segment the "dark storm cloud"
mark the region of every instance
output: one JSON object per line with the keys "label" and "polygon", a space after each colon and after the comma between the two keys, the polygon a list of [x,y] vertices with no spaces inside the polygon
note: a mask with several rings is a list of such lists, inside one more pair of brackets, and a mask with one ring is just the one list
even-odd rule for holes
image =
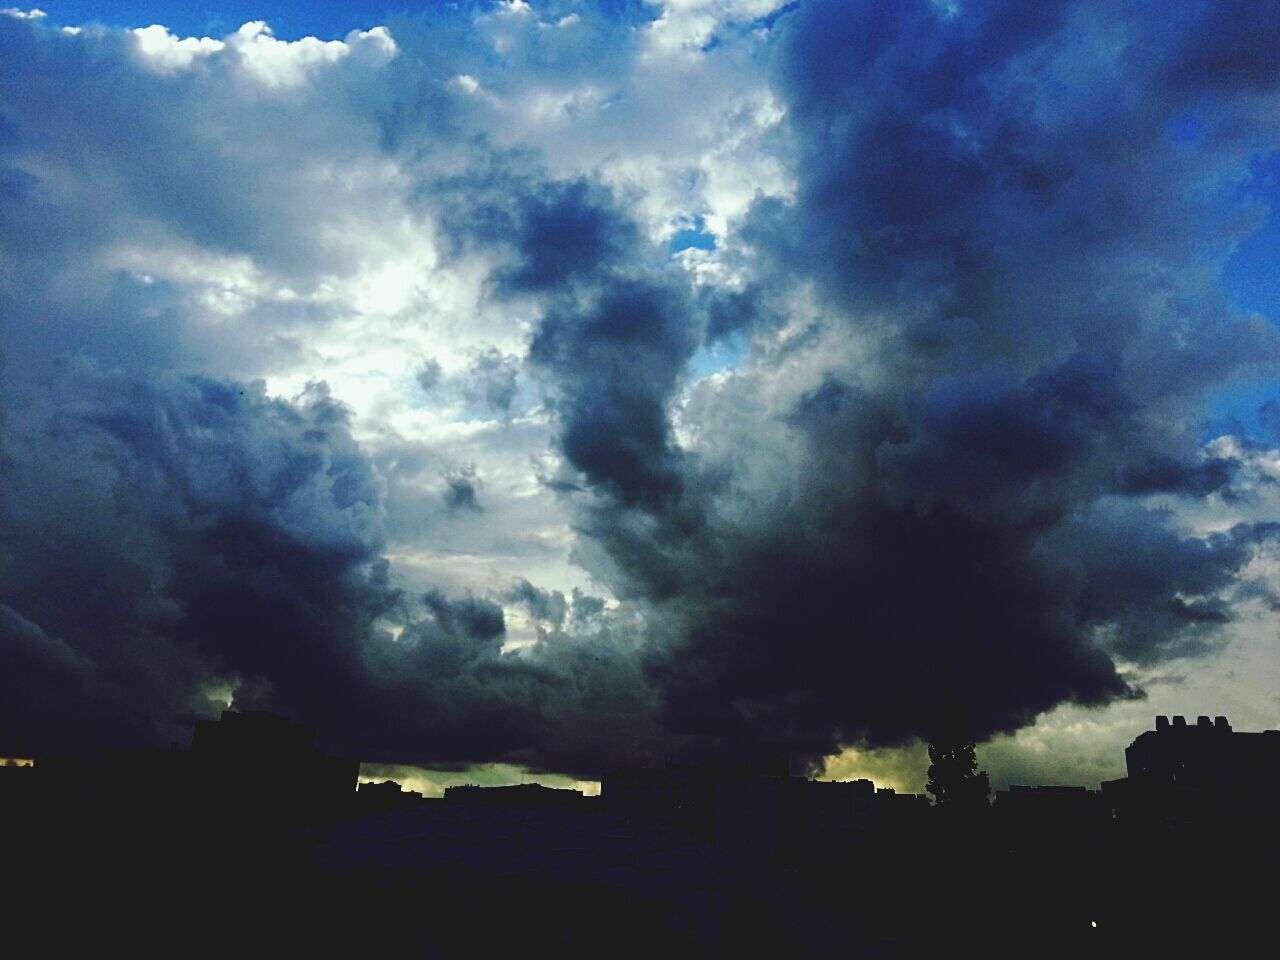
{"label": "dark storm cloud", "polygon": [[562,591],[541,589],[524,578],[519,578],[509,591],[502,595],[504,600],[523,607],[538,624],[539,633],[545,640],[549,630],[554,633],[577,627],[586,627],[603,624],[608,617],[605,601],[601,598],[589,595],[576,588],[567,597]]}
{"label": "dark storm cloud", "polygon": [[[417,199],[433,210],[454,255],[476,248],[499,249],[510,261],[494,271],[491,281],[498,294],[509,295],[545,293],[569,284],[594,281],[600,273],[617,267],[627,253],[634,253],[640,240],[636,226],[618,205],[609,190],[586,180],[554,181],[542,176],[537,159],[518,149],[497,150],[481,140],[463,142],[470,160],[466,172],[441,175],[426,166]],[[427,158],[436,148],[431,138],[419,144],[421,118],[398,118],[395,137],[411,144]]]}
{"label": "dark storm cloud", "polygon": [[[481,597],[409,596],[390,584],[388,563],[381,559],[383,492],[381,480],[348,433],[348,412],[316,384],[295,402],[268,399],[259,385],[160,375],[144,380],[79,363],[65,366],[50,395],[21,410],[22,426],[4,435],[4,480],[0,503],[0,650],[5,662],[0,750],[15,755],[84,750],[107,744],[162,744],[185,738],[190,721],[219,709],[209,695],[231,689],[238,707],[276,710],[317,726],[327,742],[370,759],[460,764],[490,757],[575,770],[595,769],[608,748],[602,730],[645,729],[651,709],[636,663],[634,630],[597,629],[582,638],[563,633],[566,598],[522,584],[521,599],[546,615],[550,629],[532,650],[504,653],[505,621],[501,606]],[[613,717],[588,730],[585,720],[607,688],[618,695]]]}
{"label": "dark storm cloud", "polygon": [[[783,257],[787,268],[820,277],[829,291],[856,309],[894,308],[904,339],[899,371],[905,375],[1004,361],[1026,376],[1044,362],[1084,348],[1106,360],[1149,350],[1169,367],[1168,383],[1142,386],[1177,391],[1221,377],[1248,355],[1236,349],[1246,343],[1274,357],[1270,335],[1226,314],[1205,272],[1230,251],[1242,204],[1219,186],[1274,137],[1274,125],[1254,103],[1214,100],[1209,110],[1223,129],[1212,149],[1182,150],[1168,134],[1168,124],[1196,98],[1171,89],[1162,77],[1170,64],[1152,62],[1151,47],[1173,53],[1201,25],[1176,14],[1160,24],[1154,8],[1107,12],[1086,4],[968,4],[952,19],[927,2],[892,6],[815,3],[789,17],[777,76],[793,116],[800,176],[799,199],[773,231],[767,207],[754,227]],[[1194,342],[1166,350],[1174,320]],[[1162,293],[1170,301],[1152,318],[1148,297]],[[1106,53],[1107,36],[1126,53]],[[1198,357],[1196,368],[1177,366],[1187,356]]]}
{"label": "dark storm cloud", "polygon": [[1167,80],[1174,85],[1198,93],[1218,91],[1265,93],[1280,86],[1280,70],[1276,62],[1276,50],[1280,40],[1280,24],[1267,2],[1226,5],[1210,3],[1190,4],[1179,12],[1179,18],[1185,18],[1185,28],[1175,47],[1165,58]]}
{"label": "dark storm cloud", "polygon": [[625,253],[637,244],[635,225],[617,211],[607,195],[582,181],[570,183],[544,185],[519,200],[503,228],[514,230],[515,245],[520,254],[520,264],[499,274],[499,281],[508,291],[545,291],[575,280],[592,279],[601,271],[615,266]]}
{"label": "dark storm cloud", "polygon": [[1079,577],[1078,616],[1085,622],[1109,629],[1108,647],[1131,660],[1150,663],[1175,655],[1202,652],[1213,638],[1212,627],[1230,619],[1227,609],[1217,595],[1234,581],[1236,572],[1247,561],[1258,538],[1273,535],[1265,526],[1245,525],[1203,539],[1180,535],[1158,511],[1146,511],[1133,504],[1115,499],[1096,502],[1081,517],[1044,538],[1047,551],[1075,567]]}
{"label": "dark storm cloud", "polygon": [[235,676],[286,677],[307,659],[309,675],[336,691],[350,660],[323,637],[376,615],[392,596],[361,587],[377,534],[382,491],[347,432],[344,412],[316,387],[297,406],[263,398],[261,388],[201,379],[161,377],[146,381],[79,363],[65,367],[48,396],[7,412],[12,425],[4,440],[3,551],[0,592],[9,608],[70,649],[88,666],[92,694],[63,702],[64,724],[79,728],[83,746],[96,742],[160,741],[212,705],[204,698],[208,685]]}
{"label": "dark storm cloud", "polygon": [[1135,494],[1164,492],[1187,493],[1193,495],[1204,495],[1221,490],[1231,482],[1234,469],[1231,461],[1223,459],[1212,459],[1199,463],[1180,462],[1169,457],[1156,457],[1145,462],[1125,465],[1118,486],[1121,492]]}
{"label": "dark storm cloud", "polygon": [[81,736],[85,709],[92,701],[95,678],[93,662],[60,640],[53,637],[6,606],[0,604],[0,660],[5,668],[0,677],[0,750],[11,756],[39,745],[64,750],[72,748]]}
{"label": "dark storm cloud", "polygon": [[696,342],[687,303],[674,288],[645,279],[609,278],[585,307],[575,300],[553,303],[532,342],[530,359],[553,375],[559,395],[558,406],[564,426],[560,441],[566,455],[594,486],[605,489],[625,506],[641,504],[654,507],[678,497],[681,484],[680,456],[672,437],[666,406]]}
{"label": "dark storm cloud", "polygon": [[[979,736],[1015,729],[1063,701],[1092,705],[1139,695],[1119,674],[1118,659],[1147,663],[1202,652],[1229,614],[1223,598],[1261,532],[1248,529],[1206,539],[1174,531],[1170,518],[1138,498],[1152,492],[1204,497],[1229,483],[1229,465],[1199,457],[1195,414],[1206,390],[1230,377],[1275,372],[1280,344],[1270,324],[1231,313],[1216,290],[1216,269],[1246,226],[1248,201],[1220,188],[1276,143],[1276,120],[1249,96],[1212,101],[1218,133],[1211,147],[1188,153],[1168,133],[1168,123],[1193,100],[1222,90],[1216,75],[1189,92],[1177,64],[1200,62],[1202,19],[1154,6],[1103,11],[1089,4],[966,3],[953,15],[926,4],[811,3],[782,19],[776,85],[787,104],[798,179],[795,202],[759,201],[742,231],[775,295],[797,280],[815,282],[826,311],[807,361],[814,372],[841,362],[816,352],[849,337],[868,344],[849,373],[827,375],[763,421],[740,423],[774,375],[757,367],[725,382],[699,410],[697,453],[672,447],[670,413],[686,348],[667,323],[649,324],[639,347],[607,311],[549,312],[530,351],[564,389],[562,450],[597,497],[582,509],[581,529],[605,548],[617,592],[646,598],[680,624],[673,639],[646,650],[647,675],[660,693],[668,733],[731,750],[786,749],[811,758],[850,742],[898,743],[925,730],[940,711],[960,709]],[[711,301],[709,337],[775,327],[750,290]],[[707,432],[729,426],[737,443],[777,443],[779,423],[801,447],[782,446],[759,491],[733,472],[744,451]],[[701,323],[685,303],[675,303],[685,330]]]}
{"label": "dark storm cloud", "polygon": [[712,533],[690,526],[676,511],[638,519],[634,510],[597,511],[590,531],[605,538],[614,559],[633,586],[639,585],[679,622],[681,633],[668,645],[648,649],[648,675],[663,697],[665,724],[675,743],[693,752],[780,750],[811,759],[854,742],[896,743],[918,734],[944,710],[960,708],[981,733],[1016,728],[1065,699],[1092,705],[1132,695],[1108,656],[1087,641],[1065,570],[1037,555],[1038,517],[1019,524],[980,518],[952,499],[904,500],[877,483],[876,449],[899,438],[898,429],[873,398],[830,380],[802,400],[790,419],[806,443],[791,498],[783,509],[761,504],[745,523],[706,519]]}
{"label": "dark storm cloud", "polygon": [[777,312],[768,313],[764,293],[757,285],[751,285],[744,289],[725,293],[710,287],[701,292],[707,316],[706,341],[712,343],[744,329],[758,328],[770,322],[779,326],[783,319]]}
{"label": "dark storm cloud", "polygon": [[559,627],[563,625],[568,609],[566,598],[562,592],[542,590],[525,579],[520,579],[507,595],[508,600],[523,605],[533,617]]}

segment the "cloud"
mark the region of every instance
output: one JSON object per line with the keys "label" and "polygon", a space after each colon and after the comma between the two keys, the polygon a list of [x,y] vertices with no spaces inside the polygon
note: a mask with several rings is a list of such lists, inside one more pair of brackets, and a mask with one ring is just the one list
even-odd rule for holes
{"label": "cloud", "polygon": [[438,361],[428,358],[421,363],[414,375],[417,382],[424,391],[432,391],[441,383],[442,369]]}
{"label": "cloud", "polygon": [[464,395],[474,402],[481,402],[496,412],[509,413],[518,393],[517,379],[519,371],[519,358],[512,355],[503,355],[491,347],[476,357],[469,370],[470,382],[464,386]]}
{"label": "cloud", "polygon": [[[1274,141],[1275,123],[1249,98],[1214,103],[1235,124],[1211,150],[1187,158],[1165,131],[1187,95],[1169,84],[1169,63],[1096,64],[1103,30],[1146,41],[1142,16],[1096,19],[1084,5],[972,4],[950,17],[927,3],[898,8],[816,3],[781,20],[776,74],[794,150],[795,202],[761,199],[741,228],[761,284],[798,313],[811,303],[817,318],[784,331],[749,299],[733,307],[754,348],[742,368],[696,389],[676,415],[687,349],[656,308],[641,351],[597,312],[570,319],[551,309],[530,351],[563,388],[561,449],[593,493],[579,523],[606,555],[595,569],[619,595],[643,597],[678,623],[675,641],[649,650],[645,664],[670,729],[733,749],[780,748],[808,757],[850,743],[897,744],[923,732],[939,710],[960,708],[980,737],[1018,729],[1061,702],[1097,706],[1141,696],[1117,664],[1196,654],[1229,615],[1224,597],[1266,529],[1244,526],[1226,535],[1185,534],[1142,496],[1160,490],[1195,498],[1222,488],[1227,465],[1200,460],[1193,415],[1209,387],[1230,377],[1274,375],[1280,340],[1262,319],[1232,314],[1215,289],[1215,270],[1245,227],[1244,202],[1216,189]],[[697,311],[674,303],[683,330],[699,326]],[[1188,18],[1169,55],[1198,27]],[[668,439],[677,414],[686,446]],[[711,332],[729,327],[713,309]]]}
{"label": "cloud", "polygon": [[477,497],[478,482],[474,466],[468,466],[450,472],[445,475],[446,489],[444,495],[445,502],[450,510],[481,510]]}
{"label": "cloud", "polygon": [[344,41],[321,41],[314,37],[304,37],[296,41],[280,41],[273,36],[270,26],[261,20],[243,24],[228,40],[227,47],[237,54],[243,69],[265,86],[271,88],[291,88],[305,83],[313,70],[356,53],[363,53],[379,60],[392,57],[398,50],[386,27],[377,27],[368,31],[352,31]]}
{"label": "cloud", "polygon": [[163,25],[154,24],[143,28],[136,28],[131,31],[137,39],[137,49],[147,63],[163,73],[188,67],[199,57],[207,57],[226,48],[225,42],[207,37],[176,37]]}
{"label": "cloud", "polygon": [[361,766],[360,782],[380,782],[391,780],[401,784],[402,788],[429,797],[441,797],[450,786],[472,785],[491,786],[505,786],[529,783],[537,783],[556,789],[574,789],[589,795],[600,795],[599,781],[584,781],[561,775],[543,773],[509,765],[493,764],[478,765],[455,771],[432,770],[409,766],[382,764],[365,764]]}
{"label": "cloud", "polygon": [[[210,690],[294,715],[367,760],[457,767],[490,760],[584,775],[643,759],[786,751],[803,761],[912,743],[939,710],[962,709],[978,737],[1025,731],[1057,709],[1129,710],[1151,678],[1230,655],[1225,639],[1262,628],[1274,535],[1275,452],[1260,441],[1200,436],[1204,397],[1225,385],[1276,376],[1280,341],[1268,319],[1233,311],[1218,288],[1222,265],[1266,213],[1249,178],[1278,142],[1262,19],[1223,20],[1213,4],[1173,9],[1069,3],[757,3],[531,6],[436,11],[333,41],[282,41],[254,22],[223,38],[178,37],[163,26],[65,33],[35,18],[0,17],[0,104],[0,308],[5,358],[0,553],[0,655],[38,691],[5,700],[17,755],[83,742],[167,743],[214,709]],[[715,242],[672,256],[670,238],[693,223]],[[1169,134],[1186,115],[1196,116],[1195,144]],[[996,750],[1032,750],[1027,734]]]}
{"label": "cloud", "polygon": [[[372,573],[360,573],[375,546],[381,521],[381,485],[345,431],[345,413],[317,386],[297,406],[264,398],[261,388],[199,378],[160,377],[145,381],[79,364],[65,370],[46,408],[24,410],[26,422],[5,441],[5,599],[15,611],[60,637],[94,668],[96,696],[67,710],[95,728],[81,731],[86,741],[138,738],[152,743],[209,708],[204,692],[211,683],[273,673],[293,655],[303,655],[325,592],[333,592],[333,622],[372,615],[351,597]],[[315,637],[315,669],[341,666],[324,660],[323,644]],[[361,602],[384,602],[368,593]]]}
{"label": "cloud", "polygon": [[520,579],[507,595],[507,599],[525,606],[534,618],[548,623],[554,627],[559,628],[563,626],[568,610],[568,606],[564,594],[559,591],[548,591],[540,589],[525,579]]}
{"label": "cloud", "polygon": [[35,744],[46,744],[57,751],[73,749],[81,732],[79,717],[92,693],[95,678],[93,663],[85,656],[24,618],[9,607],[0,604],[0,655],[6,667],[0,686],[3,697],[0,713],[0,747],[7,755]]}
{"label": "cloud", "polygon": [[678,290],[643,280],[610,279],[584,309],[574,302],[553,304],[530,346],[530,359],[555,377],[557,401],[563,424],[560,442],[569,460],[592,482],[628,505],[641,502],[653,505],[679,495],[679,455],[670,433],[665,405],[696,343]]}
{"label": "cloud", "polygon": [[377,61],[389,59],[397,53],[397,46],[385,26],[366,31],[353,30],[344,40],[323,41],[310,36],[294,41],[282,41],[274,37],[272,29],[265,21],[247,22],[223,40],[207,37],[177,37],[160,23],[130,30],[136,41],[136,49],[147,66],[164,74],[192,67],[197,59],[222,57],[231,60],[233,70],[241,71],[266,89],[296,88],[306,83],[315,71],[353,54]]}
{"label": "cloud", "polygon": [[27,409],[22,430],[6,434],[1,627],[7,677],[21,677],[21,690],[6,698],[6,733],[24,753],[179,740],[185,723],[215,711],[210,690],[231,688],[236,707],[275,709],[316,725],[329,743],[368,759],[464,764],[483,756],[569,770],[592,768],[607,747],[599,731],[576,731],[604,689],[613,689],[623,707],[645,693],[634,661],[616,627],[572,636],[557,628],[528,649],[506,652],[505,612],[495,601],[473,596],[449,597],[435,589],[414,597],[393,585],[382,556],[383,483],[349,433],[349,413],[318,384],[292,402],[266,397],[261,386],[191,377],[158,376],[145,380],[76,363],[67,369],[42,413]]}

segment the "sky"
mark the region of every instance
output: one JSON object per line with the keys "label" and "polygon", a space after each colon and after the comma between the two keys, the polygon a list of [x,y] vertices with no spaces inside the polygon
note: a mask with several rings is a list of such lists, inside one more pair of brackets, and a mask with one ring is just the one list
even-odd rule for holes
{"label": "sky", "polygon": [[921,790],[928,732],[960,719],[995,783],[1097,783],[1123,774],[1123,748],[1159,714],[1227,714],[1238,730],[1280,727],[1280,331],[1280,62],[1280,24],[1261,3],[679,0],[206,4],[51,2],[0,12],[0,757],[182,742],[195,720],[227,708],[276,710],[316,728],[327,745],[431,793],[460,778],[589,784],[619,765],[787,754],[798,771]]}

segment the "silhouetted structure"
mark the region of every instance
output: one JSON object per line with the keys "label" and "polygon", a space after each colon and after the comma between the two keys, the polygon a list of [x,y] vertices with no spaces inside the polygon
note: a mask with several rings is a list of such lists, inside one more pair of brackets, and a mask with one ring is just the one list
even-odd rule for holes
{"label": "silhouetted structure", "polygon": [[580,791],[563,788],[552,788],[537,783],[486,787],[478,785],[457,785],[446,788],[443,799],[450,804],[493,807],[577,808],[589,799]]}
{"label": "silhouetted structure", "polygon": [[1156,717],[1156,729],[1139,735],[1126,751],[1126,765],[1130,776],[1225,786],[1244,786],[1265,789],[1280,786],[1280,730],[1247,733],[1234,731],[1225,716],[1218,716],[1211,722],[1209,716],[1199,716],[1194,726],[1188,725],[1182,716],[1167,717]]}
{"label": "silhouetted structure", "polygon": [[876,790],[875,800],[877,825],[880,830],[896,833],[920,828],[928,817],[931,806],[928,797],[922,794],[899,793],[893,788],[881,788]]}
{"label": "silhouetted structure", "polygon": [[397,782],[388,780],[381,782],[361,782],[357,789],[356,807],[359,812],[373,812],[403,809],[425,802],[423,795],[415,791],[407,791]]}
{"label": "silhouetted structure", "polygon": [[35,800],[36,792],[39,783],[35,768],[29,765],[23,766],[0,764],[0,816],[22,815]]}
{"label": "silhouetted structure", "polygon": [[[875,788],[869,781],[821,782],[790,776],[782,758],[747,767],[701,765],[615,771],[603,778],[601,799],[537,784],[450,787],[441,801],[429,801],[391,781],[356,785],[357,764],[320,751],[311,731],[271,714],[228,712],[197,727],[191,750],[113,751],[91,758],[38,758],[33,768],[0,767],[0,878],[25,892],[21,904],[67,904],[86,917],[83,940],[127,944],[142,935],[164,949],[214,915],[244,942],[264,928],[278,936],[278,952],[332,953],[365,945],[370,929],[395,948],[421,954],[424,909],[439,956],[472,955],[473,939],[501,902],[505,931],[483,946],[515,951],[530,939],[596,944],[625,928],[628,948],[651,955],[926,956],[969,951],[986,956],[1201,956],[1270,936],[1277,837],[1273,800],[1280,785],[1280,732],[1236,733],[1225,720],[1161,718],[1126,750],[1129,776],[1097,791],[1068,786],[1013,786],[997,792],[995,803],[955,815],[919,796]],[[1228,879],[1262,872],[1262,882],[1182,884],[1169,879],[1196,872]],[[47,922],[42,928],[57,946],[87,947]]]}
{"label": "silhouetted structure", "polygon": [[1126,750],[1127,778],[1103,783],[1103,792],[1118,822],[1126,828],[1150,832],[1238,834],[1245,829],[1275,832],[1274,802],[1280,783],[1280,730],[1247,733],[1235,732],[1225,717],[1200,716],[1192,726],[1182,716],[1158,717],[1154,730],[1142,732]]}
{"label": "silhouetted structure", "polygon": [[1106,818],[1106,808],[1101,794],[1082,786],[1039,786],[1011,785],[1008,789],[996,791],[995,808],[1007,818],[1027,821],[1050,822],[1057,824],[1094,821]]}
{"label": "silhouetted structure", "polygon": [[690,833],[713,843],[718,849],[740,856],[769,859],[831,857],[850,851],[876,827],[876,794],[872,781],[832,782],[814,781],[772,773],[757,773],[711,766],[670,765],[660,769],[618,770],[602,778],[602,803],[607,811]]}
{"label": "silhouetted structure", "polygon": [[224,710],[219,721],[198,720],[192,742],[191,756],[196,788],[228,808],[275,813],[313,814],[337,811],[349,806],[355,794],[360,761],[330,756],[315,745],[315,732],[279,716],[264,712],[240,712]]}
{"label": "silhouetted structure", "polygon": [[181,810],[204,817],[260,815],[286,819],[312,818],[348,809],[355,797],[359,761],[330,756],[315,745],[315,733],[284,718],[264,712],[238,712],[226,710],[219,720],[198,720],[189,752],[173,744],[169,750],[108,750],[96,755],[40,757],[32,768],[0,768],[26,775],[24,793],[38,796],[41,803],[70,812],[92,809],[129,817]]}
{"label": "silhouetted structure", "polygon": [[1007,849],[1046,858],[1076,857],[1098,852],[1106,840],[1106,832],[1111,822],[1111,814],[1100,792],[1080,786],[1034,786],[1014,785],[1005,790],[997,791],[993,808],[995,824]]}

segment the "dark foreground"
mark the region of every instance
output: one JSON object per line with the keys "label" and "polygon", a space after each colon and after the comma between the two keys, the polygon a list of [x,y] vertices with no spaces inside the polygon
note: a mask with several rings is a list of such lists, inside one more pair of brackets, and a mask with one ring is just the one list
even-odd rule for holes
{"label": "dark foreground", "polygon": [[971,817],[931,816],[907,829],[881,832],[838,857],[769,862],[734,860],[693,836],[599,811],[458,806],[434,801],[394,811],[299,816],[286,810],[227,810],[209,804],[93,805],[42,798],[38,803],[10,803],[3,811],[4,943],[24,945],[10,956],[333,956],[375,951],[410,957],[469,957],[549,951],[606,956],[1103,957],[1272,955],[1276,949],[1276,828],[1224,826],[1189,836],[1162,830],[1012,830],[983,811]]}

